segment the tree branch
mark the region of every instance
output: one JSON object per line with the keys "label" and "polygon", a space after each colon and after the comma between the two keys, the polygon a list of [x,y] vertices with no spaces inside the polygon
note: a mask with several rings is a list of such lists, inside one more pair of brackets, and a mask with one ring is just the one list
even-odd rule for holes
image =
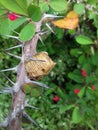
{"label": "tree branch", "polygon": [[[49,88],[48,86],[41,83],[37,83],[36,81],[30,81],[29,79],[27,82],[27,78],[28,80],[27,76],[25,69],[25,60],[27,60],[27,59],[32,57],[32,55],[33,55],[37,52],[36,49],[37,43],[39,38],[39,34],[35,34],[35,36],[29,41],[23,44],[22,45],[22,58],[16,56],[12,54],[8,53],[9,54],[12,56],[17,57],[15,58],[20,58],[21,60],[20,64],[18,65],[17,72],[17,80],[14,86],[13,91],[12,103],[11,110],[9,114],[9,118],[8,125],[7,129],[10,130],[20,130],[22,129],[21,124],[21,120],[23,115],[28,118],[31,122],[37,126],[39,126],[41,130],[42,128],[38,125],[40,124],[38,124],[30,118],[27,114],[22,111],[24,111],[25,103],[25,94],[22,89],[24,84],[29,81],[34,84],[45,87],[45,88]],[[36,32],[39,32],[40,31],[41,23],[42,25],[42,20],[36,23],[35,24],[36,28]]]}

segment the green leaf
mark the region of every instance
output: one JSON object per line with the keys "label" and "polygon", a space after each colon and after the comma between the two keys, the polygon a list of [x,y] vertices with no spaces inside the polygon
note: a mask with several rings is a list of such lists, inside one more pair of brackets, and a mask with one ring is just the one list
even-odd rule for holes
{"label": "green leaf", "polygon": [[45,93],[46,97],[47,96],[51,94],[56,90],[53,89],[48,89]]}
{"label": "green leaf", "polygon": [[9,21],[8,18],[3,18],[5,19],[1,19],[0,22],[0,34],[3,35],[9,35],[10,33],[9,25]]}
{"label": "green leaf", "polygon": [[[97,88],[98,84],[98,77],[95,83],[94,81],[94,85],[96,89],[97,93],[96,92],[98,98],[98,86]],[[94,98],[96,98],[95,96]]]}
{"label": "green leaf", "polygon": [[90,84],[91,82],[91,84],[97,81],[98,79],[97,77],[91,75],[86,78],[86,83]]}
{"label": "green leaf", "polygon": [[55,28],[56,35],[59,40],[63,38],[64,32],[64,30],[60,28]]}
{"label": "green leaf", "polygon": [[28,84],[24,84],[23,89],[23,90],[26,94],[31,92],[31,88],[32,89],[30,85]]}
{"label": "green leaf", "polygon": [[[95,98],[92,93],[94,92],[92,91],[91,87],[87,87],[86,95],[86,99],[89,101],[93,100],[92,101],[95,99]],[[85,107],[85,109],[86,109],[86,108]]]}
{"label": "green leaf", "polygon": [[30,23],[26,25],[21,31],[19,37],[22,41],[28,41],[29,40],[34,36],[35,32],[35,27],[33,23]]}
{"label": "green leaf", "polygon": [[94,126],[90,123],[92,122],[87,122],[88,127],[92,130],[95,130]]}
{"label": "green leaf", "polygon": [[29,94],[34,97],[39,96],[42,92],[43,91],[42,88],[35,86],[31,84],[24,84],[23,89],[23,91],[27,94]]}
{"label": "green leaf", "polygon": [[80,117],[79,108],[80,107],[76,106],[73,111],[72,116],[72,123],[77,123],[75,124],[79,123],[81,118]]}
{"label": "green leaf", "polygon": [[76,41],[80,44],[82,45],[86,45],[93,44],[93,42],[89,37],[82,35],[80,35],[76,37]]}
{"label": "green leaf", "polygon": [[58,108],[60,108],[60,113],[65,113],[65,111],[67,111],[73,108],[74,107],[73,103],[72,105],[64,105],[66,106],[62,105]]}
{"label": "green leaf", "polygon": [[81,98],[82,98],[85,92],[85,87],[83,87],[78,94],[78,97]]}
{"label": "green leaf", "polygon": [[80,3],[79,4],[75,4],[74,7],[74,11],[79,14],[83,14],[85,10],[85,8],[84,4]]}
{"label": "green leaf", "polygon": [[28,12],[29,16],[32,20],[36,22],[40,20],[42,17],[42,13],[40,7],[35,5],[30,5],[28,8]]}
{"label": "green leaf", "polygon": [[76,30],[74,29],[70,29],[72,30],[68,30],[68,32],[70,35],[74,35],[76,32]]}
{"label": "green leaf", "polygon": [[41,92],[42,94],[43,89],[42,88],[37,86],[33,86],[31,92],[31,94],[30,95],[34,97],[40,96]]}
{"label": "green leaf", "polygon": [[96,68],[95,73],[97,77],[98,75],[98,68]]}
{"label": "green leaf", "polygon": [[92,57],[92,61],[93,65],[94,65],[98,66],[98,52],[96,52]]}
{"label": "green leaf", "polygon": [[47,12],[49,9],[49,7],[47,3],[45,2],[41,2],[39,6],[40,6],[42,12]]}
{"label": "green leaf", "polygon": [[[92,66],[88,61],[87,59],[85,63],[84,63],[82,68],[85,70],[86,70],[87,74],[90,75],[92,67]],[[91,60],[90,58],[90,62],[93,62]]]}
{"label": "green leaf", "polygon": [[32,2],[32,0],[27,0],[27,5],[29,6]]}
{"label": "green leaf", "polygon": [[97,30],[97,39],[98,37],[98,28]]}
{"label": "green leaf", "polygon": [[96,14],[94,15],[93,13],[94,19],[94,24],[97,29],[98,27],[98,15]]}
{"label": "green leaf", "polygon": [[75,71],[69,73],[68,76],[69,78],[78,83],[83,83],[84,81],[83,75],[82,77],[80,70],[79,72],[79,70],[75,70]]}
{"label": "green leaf", "polygon": [[21,17],[15,20],[16,21],[11,21],[10,28],[11,31],[16,29],[17,28],[25,22],[27,21],[27,18],[25,17]]}
{"label": "green leaf", "polygon": [[98,1],[96,0],[87,0],[88,5],[89,4],[93,4],[93,5],[97,3]]}
{"label": "green leaf", "polygon": [[86,62],[86,60],[85,55],[81,55],[78,60],[79,62],[79,64],[85,64]]}
{"label": "green leaf", "polygon": [[23,10],[27,12],[27,0],[16,0],[17,3]]}
{"label": "green leaf", "polygon": [[58,11],[64,11],[66,8],[66,4],[67,6],[66,0],[50,0],[49,3],[50,6],[53,10]]}
{"label": "green leaf", "polygon": [[[9,0],[8,2],[7,0],[0,0],[0,2],[4,7],[13,12],[15,12],[19,14],[25,15],[26,14],[26,10],[23,9],[17,2],[17,1],[14,0]],[[23,2],[24,3],[24,2]],[[24,5],[24,4],[23,5]]]}
{"label": "green leaf", "polygon": [[64,94],[64,90],[63,92],[59,87],[57,90],[58,91],[58,95],[62,98],[65,99],[66,97],[65,92]]}
{"label": "green leaf", "polygon": [[72,56],[77,56],[83,53],[80,48],[74,48],[76,49],[71,49],[71,51],[70,52]]}
{"label": "green leaf", "polygon": [[0,15],[2,15],[6,13],[6,10],[0,8]]}

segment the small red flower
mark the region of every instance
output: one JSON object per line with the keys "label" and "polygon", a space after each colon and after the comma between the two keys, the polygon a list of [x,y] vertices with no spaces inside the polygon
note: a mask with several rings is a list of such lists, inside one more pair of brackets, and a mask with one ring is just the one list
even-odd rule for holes
{"label": "small red flower", "polygon": [[91,87],[92,90],[95,90],[96,88],[93,84]]}
{"label": "small red flower", "polygon": [[54,98],[53,96],[53,101],[58,102],[60,99],[60,97],[56,96]]}
{"label": "small red flower", "polygon": [[80,91],[80,89],[75,89],[74,92],[76,94],[78,94]]}
{"label": "small red flower", "polygon": [[8,18],[12,21],[16,20],[18,17],[16,14],[17,13],[9,13],[8,16]]}
{"label": "small red flower", "polygon": [[81,73],[83,77],[87,77],[87,74],[85,70],[83,69],[81,69]]}

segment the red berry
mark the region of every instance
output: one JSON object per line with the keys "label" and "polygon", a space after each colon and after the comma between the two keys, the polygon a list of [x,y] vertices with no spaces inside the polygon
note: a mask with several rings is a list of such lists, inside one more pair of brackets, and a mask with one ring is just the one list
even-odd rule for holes
{"label": "red berry", "polygon": [[53,99],[53,101],[57,102],[61,99],[57,96],[55,96]]}
{"label": "red berry", "polygon": [[83,69],[81,69],[81,73],[83,77],[87,77],[87,74],[85,70]]}
{"label": "red berry", "polygon": [[96,88],[93,84],[91,87],[92,90],[95,90]]}
{"label": "red berry", "polygon": [[8,18],[12,21],[16,20],[18,17],[16,14],[17,13],[9,13],[8,16]]}
{"label": "red berry", "polygon": [[75,89],[74,92],[76,94],[78,94],[80,91],[80,89]]}

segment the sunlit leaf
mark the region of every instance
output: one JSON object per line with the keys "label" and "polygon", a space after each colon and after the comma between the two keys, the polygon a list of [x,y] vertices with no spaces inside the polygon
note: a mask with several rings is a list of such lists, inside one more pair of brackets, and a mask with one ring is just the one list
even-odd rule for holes
{"label": "sunlit leaf", "polygon": [[49,7],[47,3],[46,2],[42,2],[41,1],[40,6],[42,12],[47,12],[49,9]]}
{"label": "sunlit leaf", "polygon": [[92,38],[91,40],[89,37],[82,35],[80,35],[76,37],[76,41],[80,44],[84,45],[93,44]]}
{"label": "sunlit leaf", "polygon": [[10,28],[10,30],[14,30],[24,23],[25,21],[26,23],[27,18],[25,17],[21,17],[15,20],[16,21],[11,21]]}
{"label": "sunlit leaf", "polygon": [[[0,0],[0,2],[4,7],[13,12],[15,12],[19,14],[25,15],[26,14],[26,10],[23,9],[17,2],[18,1],[8,0],[10,1],[4,0]],[[24,2],[23,1],[23,3],[24,3]]]}
{"label": "sunlit leaf", "polygon": [[30,23],[26,25],[21,31],[19,37],[22,41],[27,41],[31,39],[35,33],[35,27],[33,23]]}
{"label": "sunlit leaf", "polygon": [[79,108],[80,107],[76,106],[73,111],[72,116],[72,122],[75,123],[79,123],[80,121],[80,117]]}
{"label": "sunlit leaf", "polygon": [[8,18],[3,18],[5,19],[1,19],[0,22],[0,34],[3,35],[9,35],[10,33],[9,25],[9,21]]}
{"label": "sunlit leaf", "polygon": [[56,26],[60,28],[70,29],[74,29],[78,27],[79,19],[77,18],[72,19],[68,18],[63,18],[65,19],[61,19],[56,21],[52,21],[52,23]]}
{"label": "sunlit leaf", "polygon": [[51,22],[54,24],[54,25],[60,28],[70,29],[74,29],[78,27],[79,22],[79,18],[78,17],[80,16],[73,11],[70,11],[67,15],[67,16],[62,19],[56,20]]}
{"label": "sunlit leaf", "polygon": [[81,98],[82,98],[85,92],[85,87],[83,87],[78,94],[78,97]]}
{"label": "sunlit leaf", "polygon": [[6,10],[0,8],[0,16],[6,13]]}
{"label": "sunlit leaf", "polygon": [[56,11],[64,11],[66,8],[66,0],[50,0],[49,3],[50,7]]}
{"label": "sunlit leaf", "polygon": [[70,105],[64,105],[66,106],[62,105],[60,107],[60,112],[63,113],[66,111],[67,111],[73,108],[75,106],[72,104]]}
{"label": "sunlit leaf", "polygon": [[73,10],[69,12],[65,18],[67,17],[68,18],[78,18],[79,16],[79,14],[77,13]]}
{"label": "sunlit leaf", "polygon": [[27,11],[27,0],[16,0],[17,4],[25,11]]}
{"label": "sunlit leaf", "polygon": [[42,13],[40,7],[35,5],[30,5],[28,8],[28,12],[29,16],[32,20],[36,22],[40,20],[42,17]]}
{"label": "sunlit leaf", "polygon": [[80,3],[76,4],[74,6],[74,11],[79,14],[83,14],[85,10],[85,8],[84,4]]}

